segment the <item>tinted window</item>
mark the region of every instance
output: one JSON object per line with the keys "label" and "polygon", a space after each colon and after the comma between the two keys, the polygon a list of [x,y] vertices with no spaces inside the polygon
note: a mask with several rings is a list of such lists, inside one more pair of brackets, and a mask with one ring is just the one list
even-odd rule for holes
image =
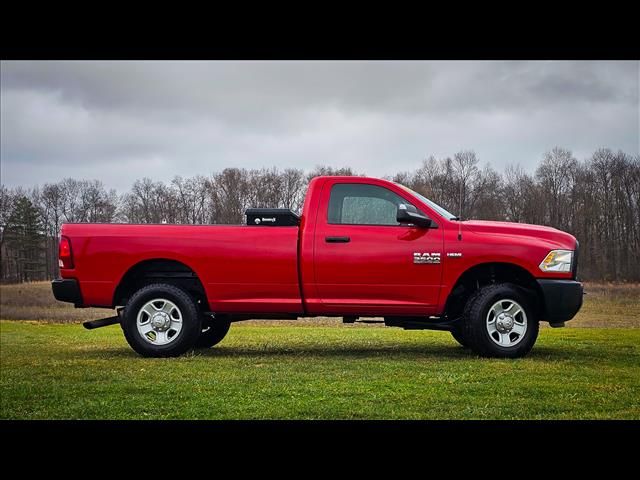
{"label": "tinted window", "polygon": [[328,223],[335,224],[394,225],[399,225],[396,220],[397,208],[399,204],[408,202],[388,189],[378,186],[362,184],[336,184],[332,187],[328,211]]}

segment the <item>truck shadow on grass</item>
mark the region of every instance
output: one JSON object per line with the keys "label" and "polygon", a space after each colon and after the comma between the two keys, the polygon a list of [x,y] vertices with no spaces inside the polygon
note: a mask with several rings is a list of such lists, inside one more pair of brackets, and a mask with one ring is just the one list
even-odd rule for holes
{"label": "truck shadow on grass", "polygon": [[364,346],[344,345],[292,346],[270,345],[257,345],[253,348],[249,347],[221,347],[193,351],[193,355],[213,358],[282,356],[308,358],[313,357],[317,358],[376,359],[376,358],[393,360],[406,359],[444,358],[451,359],[462,359],[472,356],[471,352],[460,347],[454,346],[435,346],[405,345],[395,346],[376,345]]}
{"label": "truck shadow on grass", "polygon": [[325,346],[311,347],[307,346],[289,347],[272,346],[251,348],[247,347],[221,347],[195,351],[187,355],[214,358],[253,357],[285,356],[307,358],[311,357],[320,358],[371,359],[406,360],[470,360],[475,359],[489,361],[516,361],[521,360],[546,361],[554,361],[590,359],[606,359],[610,361],[628,361],[630,352],[619,352],[615,354],[608,352],[577,350],[568,350],[562,347],[543,347],[535,348],[523,359],[507,359],[485,358],[479,356],[470,350],[456,345],[433,345],[381,346]]}
{"label": "truck shadow on grass", "polygon": [[[599,359],[609,362],[628,362],[634,355],[632,351],[605,352],[601,350],[570,349],[560,346],[543,346],[535,348],[523,359],[500,359],[482,358],[471,351],[456,345],[395,345],[391,346],[379,345],[364,346],[342,345],[308,346],[310,345],[293,346],[271,345],[267,344],[250,347],[219,346],[214,348],[194,350],[174,359],[178,361],[199,358],[223,359],[279,357],[293,359],[298,358],[307,360],[311,358],[326,359],[363,359],[372,360],[376,359],[393,361],[402,360],[443,360],[520,361],[524,360],[545,362],[554,361],[581,361]],[[84,350],[79,356],[86,358],[143,358],[128,348],[124,347],[92,350]]]}

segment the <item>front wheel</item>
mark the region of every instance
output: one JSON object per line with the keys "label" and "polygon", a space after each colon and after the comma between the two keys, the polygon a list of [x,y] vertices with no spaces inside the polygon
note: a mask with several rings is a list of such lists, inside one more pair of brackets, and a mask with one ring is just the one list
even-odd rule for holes
{"label": "front wheel", "polygon": [[506,283],[487,286],[480,289],[468,300],[463,313],[463,337],[473,351],[482,356],[504,358],[517,358],[525,356],[532,348],[536,341],[539,329],[539,323],[534,311],[529,305],[529,300],[516,285]]}
{"label": "front wheel", "polygon": [[122,326],[127,342],[139,354],[146,357],[171,357],[181,355],[193,347],[202,329],[200,315],[196,304],[191,296],[181,289],[169,284],[152,284],[142,288],[132,295],[126,306],[122,320]]}

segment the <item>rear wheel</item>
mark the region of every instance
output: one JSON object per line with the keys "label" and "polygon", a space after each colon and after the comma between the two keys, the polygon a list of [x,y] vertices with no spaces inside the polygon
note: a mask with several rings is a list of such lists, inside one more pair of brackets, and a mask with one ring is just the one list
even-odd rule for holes
{"label": "rear wheel", "polygon": [[505,358],[515,358],[522,357],[530,351],[537,339],[539,328],[539,324],[534,311],[529,305],[529,300],[517,286],[507,283],[501,283],[484,287],[477,291],[467,302],[463,315],[463,337],[473,351],[483,356]]}
{"label": "rear wheel", "polygon": [[222,320],[210,320],[209,325],[204,325],[199,337],[196,341],[195,346],[197,348],[209,348],[214,346],[224,339],[230,328],[230,322]]}
{"label": "rear wheel", "polygon": [[195,302],[188,294],[179,288],[169,284],[152,284],[142,288],[132,295],[125,308],[122,321],[122,326],[127,342],[139,354],[148,357],[169,357],[181,355],[193,347],[198,338],[201,331],[201,319]]}
{"label": "rear wheel", "polygon": [[454,327],[451,331],[451,333],[454,339],[464,348],[469,348],[468,342],[465,337],[463,328],[459,327]]}

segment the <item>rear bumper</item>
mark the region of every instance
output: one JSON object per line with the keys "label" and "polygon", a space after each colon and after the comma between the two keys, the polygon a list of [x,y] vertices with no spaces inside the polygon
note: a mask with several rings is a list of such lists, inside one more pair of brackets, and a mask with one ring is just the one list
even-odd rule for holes
{"label": "rear bumper", "polygon": [[560,323],[572,319],[581,308],[583,301],[583,283],[573,280],[542,279],[537,281],[543,293],[543,309],[542,320],[546,320],[550,323]]}
{"label": "rear bumper", "polygon": [[82,296],[78,282],[74,279],[57,279],[52,281],[52,288],[54,296],[57,300],[65,302],[73,303],[76,305],[82,305]]}

